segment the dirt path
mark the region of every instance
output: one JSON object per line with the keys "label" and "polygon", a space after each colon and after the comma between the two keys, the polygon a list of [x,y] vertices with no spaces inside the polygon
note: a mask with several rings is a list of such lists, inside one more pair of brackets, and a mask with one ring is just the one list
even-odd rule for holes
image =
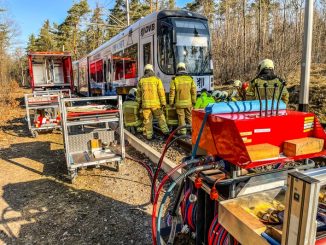
{"label": "dirt path", "polygon": [[[36,139],[30,138],[27,129],[24,119],[25,110],[20,107],[8,123],[3,123],[0,127],[0,244],[151,244],[150,229],[150,217],[151,207],[148,203],[150,187],[150,182],[145,170],[135,162],[127,160],[118,173],[107,168],[82,170],[73,185],[68,183],[62,178],[65,172],[65,164],[62,141],[62,135],[58,133],[41,135]],[[132,150],[127,148],[130,154]]]}

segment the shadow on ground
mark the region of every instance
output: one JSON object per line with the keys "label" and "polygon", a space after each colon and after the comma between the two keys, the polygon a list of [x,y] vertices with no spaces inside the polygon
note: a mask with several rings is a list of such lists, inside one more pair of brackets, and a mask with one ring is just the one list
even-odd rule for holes
{"label": "shadow on ground", "polygon": [[[11,244],[119,244],[150,244],[150,230],[149,223],[150,219],[148,216],[148,223],[139,222],[148,214],[132,206],[109,198],[91,191],[78,190],[53,180],[45,179],[12,184],[8,184],[3,187],[3,198],[9,207],[3,211],[0,217],[0,243]],[[11,227],[15,224],[17,230],[17,224],[19,224],[19,231],[17,237]],[[11,217],[12,212],[17,213]],[[121,215],[113,215],[118,212]]]}
{"label": "shadow on ground", "polygon": [[[36,141],[32,142],[12,144],[9,148],[5,148],[0,150],[0,159],[17,166],[41,175],[52,176],[58,178],[62,178],[63,174],[66,173],[66,164],[65,160],[64,151],[62,148],[62,145],[54,142],[46,141]],[[39,167],[31,166],[31,162],[35,162],[35,165],[39,165]]]}
{"label": "shadow on ground", "polygon": [[11,120],[6,121],[5,125],[1,126],[0,125],[0,130],[4,131],[3,132],[12,136],[25,137],[30,137],[31,135],[30,131],[29,131],[27,123],[24,117],[19,117],[21,118],[15,118]]}

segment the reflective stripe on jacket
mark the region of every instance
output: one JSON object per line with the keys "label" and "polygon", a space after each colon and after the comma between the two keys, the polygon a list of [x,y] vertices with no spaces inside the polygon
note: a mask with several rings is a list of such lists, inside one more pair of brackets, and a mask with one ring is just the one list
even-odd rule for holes
{"label": "reflective stripe on jacket", "polygon": [[[260,78],[257,78],[252,81],[251,81],[246,95],[246,99],[249,100],[259,99],[258,96],[255,86],[255,84],[258,84],[259,91],[261,99],[264,100],[265,98],[265,91],[264,84],[267,83],[267,98],[271,100],[273,96],[274,86],[275,82],[279,86],[276,88],[275,95],[275,100],[277,100],[279,96],[280,91],[282,84],[281,80],[278,78],[276,78],[272,80],[264,80]],[[289,94],[285,86],[284,88],[281,96],[281,100],[287,104],[289,100]]]}
{"label": "reflective stripe on jacket", "polygon": [[154,108],[158,108],[164,105],[166,105],[166,100],[164,88],[161,80],[155,76],[151,76],[149,77],[145,77],[141,78],[138,84],[136,99],[137,103],[144,109]]}
{"label": "reflective stripe on jacket", "polygon": [[177,75],[170,83],[170,90],[169,101],[170,105],[174,104],[177,108],[187,108],[192,107],[193,103],[194,105],[196,101],[196,86],[192,77],[188,75],[184,74],[186,75]]}
{"label": "reflective stripe on jacket", "polygon": [[210,103],[215,103],[215,101],[213,97],[209,95],[209,97],[206,92],[203,92],[199,98],[198,98],[194,107],[194,109],[203,109]]}

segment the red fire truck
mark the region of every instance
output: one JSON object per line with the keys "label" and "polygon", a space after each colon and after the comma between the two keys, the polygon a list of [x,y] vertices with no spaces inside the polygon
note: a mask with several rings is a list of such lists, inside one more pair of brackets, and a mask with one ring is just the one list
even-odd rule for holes
{"label": "red fire truck", "polygon": [[74,87],[73,78],[73,73],[71,55],[69,52],[29,52],[28,57],[30,77],[30,84],[33,91],[38,90],[68,89],[69,89],[73,92]]}

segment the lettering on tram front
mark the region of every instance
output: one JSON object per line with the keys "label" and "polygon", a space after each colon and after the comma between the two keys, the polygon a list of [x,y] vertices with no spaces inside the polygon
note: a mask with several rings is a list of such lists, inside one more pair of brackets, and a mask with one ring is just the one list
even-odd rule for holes
{"label": "lettering on tram front", "polygon": [[155,31],[155,23],[151,23],[153,24],[150,24],[141,28],[141,36],[142,38],[149,35],[153,32]]}
{"label": "lettering on tram front", "polygon": [[197,77],[196,84],[197,84],[197,88],[203,88],[205,84],[205,80],[204,77],[199,77],[198,79]]}

